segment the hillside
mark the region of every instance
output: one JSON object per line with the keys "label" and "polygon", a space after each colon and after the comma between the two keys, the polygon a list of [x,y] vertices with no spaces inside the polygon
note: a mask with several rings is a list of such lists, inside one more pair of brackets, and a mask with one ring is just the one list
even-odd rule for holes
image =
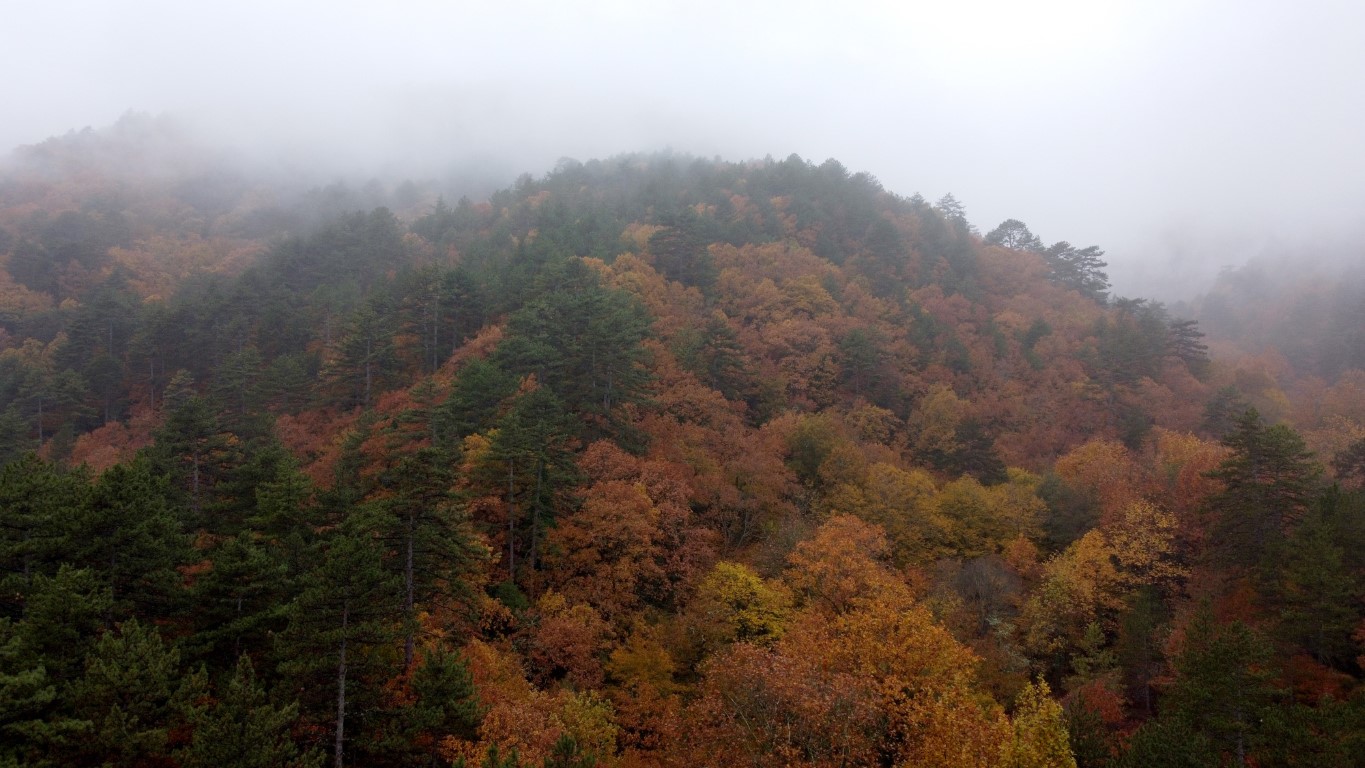
{"label": "hillside", "polygon": [[1365,761],[1360,693],[1365,563],[1365,379],[1358,333],[1305,357],[1293,336],[1339,322],[1270,327],[1254,344],[1229,309],[1203,303],[1204,330],[1152,301],[1111,296],[1100,248],[1043,243],[1013,219],[981,235],[957,200],[904,197],[832,161],[721,162],[667,154],[567,162],[480,201],[439,199],[432,184],[294,187],[242,170],[154,121],[127,120],[112,129],[58,138],[16,154],[0,175],[0,560],[5,564],[0,632],[0,758],[24,765],[224,765],[228,755],[262,765],[1187,765],[1248,758],[1258,765],[1352,765]]}

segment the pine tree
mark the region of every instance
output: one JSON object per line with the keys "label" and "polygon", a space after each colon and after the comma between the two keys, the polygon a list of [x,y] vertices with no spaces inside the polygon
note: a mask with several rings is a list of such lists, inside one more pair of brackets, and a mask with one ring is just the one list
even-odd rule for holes
{"label": "pine tree", "polygon": [[[560,400],[545,387],[538,387],[519,397],[507,415],[500,420],[487,457],[490,463],[484,470],[497,472],[505,483],[508,518],[506,539],[508,576],[515,580],[518,551],[523,548],[529,554],[529,569],[536,569],[540,543],[545,527],[552,523],[557,499],[577,479],[577,470],[570,451],[574,423]],[[524,536],[528,541],[520,548],[518,536],[526,520]]]}
{"label": "pine tree", "polygon": [[1186,628],[1183,649],[1173,662],[1177,680],[1167,696],[1163,722],[1169,717],[1205,737],[1212,746],[1237,765],[1246,765],[1249,758],[1266,743],[1272,732],[1268,724],[1275,721],[1278,714],[1276,707],[1281,692],[1272,684],[1273,671],[1270,667],[1272,649],[1261,636],[1241,622],[1217,624],[1208,603],[1203,603]]}
{"label": "pine tree", "polygon": [[167,753],[171,730],[183,722],[183,714],[204,691],[205,681],[201,674],[182,674],[178,650],[166,645],[155,630],[131,619],[112,632],[102,635],[87,658],[83,677],[74,684],[68,694],[78,716],[94,724],[89,736],[72,745],[74,762],[97,761],[114,766],[140,766]]}
{"label": "pine tree", "polygon": [[0,466],[0,524],[0,604],[0,612],[17,617],[23,596],[29,591],[37,574],[55,575],[59,564],[68,554],[68,543],[63,535],[73,510],[82,507],[89,490],[86,478],[79,474],[62,472],[30,452],[16,461]]}
{"label": "pine tree", "polygon": [[465,578],[486,553],[476,542],[450,491],[455,481],[444,455],[436,449],[424,448],[399,459],[379,476],[380,495],[368,506],[372,513],[370,525],[389,551],[385,559],[388,569],[402,581],[402,613],[406,619],[404,667],[411,667],[414,657],[418,611],[452,606],[455,601],[469,602],[471,598]]}
{"label": "pine tree", "polygon": [[[399,582],[383,568],[384,549],[357,520],[346,520],[317,545],[314,567],[305,575],[299,595],[290,606],[289,625],[280,637],[277,653],[282,657],[281,670],[293,683],[309,718],[331,730],[334,768],[343,768],[348,744],[359,729],[356,714],[368,711],[376,703],[379,682],[396,670],[392,660],[386,659],[385,648],[391,648],[401,616],[395,611],[400,602]],[[361,738],[360,750],[366,746]]]}
{"label": "pine tree", "polygon": [[214,706],[195,709],[189,720],[194,733],[192,742],[178,752],[179,765],[189,768],[319,768],[323,763],[323,755],[315,750],[301,750],[292,739],[292,729],[298,718],[299,706],[295,703],[281,705],[273,702],[257,678],[249,656],[241,655],[231,676],[219,692]]}
{"label": "pine tree", "polygon": [[90,727],[90,723],[74,719],[63,709],[57,686],[43,665],[41,657],[33,654],[21,631],[7,618],[0,618],[0,765],[43,767],[54,765],[49,756],[71,738],[76,737]]}
{"label": "pine tree", "polygon": [[155,475],[148,461],[139,459],[130,463],[114,466],[101,475],[92,490],[87,504],[78,511],[71,527],[68,554],[73,562],[100,575],[111,588],[116,614],[124,616],[163,617],[171,615],[178,606],[183,582],[176,568],[190,559],[189,540],[168,501],[169,485],[166,479]]}
{"label": "pine tree", "polygon": [[1209,499],[1206,506],[1214,518],[1216,552],[1227,563],[1247,566],[1261,563],[1269,552],[1280,543],[1307,511],[1318,489],[1321,470],[1297,433],[1285,425],[1266,426],[1256,409],[1249,409],[1238,417],[1233,430],[1222,442],[1233,452],[1218,468],[1206,475],[1224,483],[1224,490]]}
{"label": "pine tree", "polygon": [[1273,587],[1273,603],[1279,614],[1278,634],[1325,664],[1344,667],[1354,660],[1355,649],[1349,636],[1359,621],[1358,601],[1361,586],[1345,566],[1343,549],[1337,542],[1334,529],[1320,509],[1310,514],[1284,545],[1280,556],[1274,558]]}

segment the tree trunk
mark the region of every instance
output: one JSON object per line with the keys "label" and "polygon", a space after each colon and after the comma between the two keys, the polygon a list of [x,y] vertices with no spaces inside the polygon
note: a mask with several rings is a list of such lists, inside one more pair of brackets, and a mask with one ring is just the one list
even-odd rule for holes
{"label": "tree trunk", "polygon": [[344,732],[346,701],[347,650],[347,635],[349,612],[349,601],[343,601],[342,632],[339,653],[337,708],[334,752],[335,758],[335,768],[343,768],[344,746]]}
{"label": "tree trunk", "polygon": [[515,555],[514,546],[515,524],[514,481],[514,461],[509,460],[508,465],[508,546],[508,567],[509,581],[515,584]]}
{"label": "tree trunk", "polygon": [[[405,588],[405,610],[409,622],[414,621],[415,598],[415,566],[415,522],[413,518],[413,512],[409,511],[406,519]],[[405,660],[405,669],[411,669],[414,660],[415,632],[410,623],[405,640],[404,656]]]}

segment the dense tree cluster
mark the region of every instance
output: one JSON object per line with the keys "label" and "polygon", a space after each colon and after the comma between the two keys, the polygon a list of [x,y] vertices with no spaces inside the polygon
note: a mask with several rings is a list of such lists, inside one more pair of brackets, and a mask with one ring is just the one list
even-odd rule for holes
{"label": "dense tree cluster", "polygon": [[[958,199],[901,198],[832,161],[731,164],[665,155],[563,164],[488,199],[291,218],[250,206],[246,184],[186,180],[173,195],[99,196],[100,179],[50,172],[1,185],[0,486],[0,763],[20,765],[348,766],[965,766],[1356,765],[1364,761],[1365,526],[1365,372],[1301,386],[1275,359],[1212,359],[1199,327],[1154,302],[1110,296],[1100,249],[1045,244],[1014,219],[980,238]],[[88,136],[44,148],[52,167],[106,139]],[[358,199],[333,188],[322,201]]]}

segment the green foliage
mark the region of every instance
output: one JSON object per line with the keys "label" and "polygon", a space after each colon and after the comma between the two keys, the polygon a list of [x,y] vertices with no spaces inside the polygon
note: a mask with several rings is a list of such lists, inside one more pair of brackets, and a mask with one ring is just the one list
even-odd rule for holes
{"label": "green foliage", "polygon": [[123,616],[163,617],[175,612],[182,594],[182,581],[175,568],[190,559],[189,540],[169,501],[170,491],[167,479],[154,474],[150,461],[140,459],[131,463],[112,467],[101,475],[92,490],[87,504],[79,510],[72,524],[67,554],[71,561],[100,575],[110,587],[116,615]]}
{"label": "green foliage", "polygon": [[555,743],[551,753],[542,764],[544,768],[593,768],[598,765],[597,758],[590,753],[585,753],[581,751],[577,743],[569,734],[565,733],[560,736]]}
{"label": "green foliage", "polygon": [[620,406],[644,402],[650,382],[642,343],[650,333],[650,320],[640,302],[628,293],[603,287],[595,273],[583,261],[572,261],[544,276],[546,292],[509,317],[508,337],[496,352],[494,362],[519,377],[531,374],[563,403],[564,410],[583,420],[583,425],[578,431],[586,439],[604,436],[624,436],[627,432],[617,410]]}
{"label": "green foliage", "polygon": [[409,682],[411,696],[399,706],[390,707],[383,715],[382,733],[373,746],[367,764],[420,767],[445,765],[438,757],[436,748],[444,738],[451,737],[466,740],[474,740],[484,713],[477,700],[471,674],[462,659],[455,654],[439,650],[424,652],[422,662],[413,669]]}
{"label": "green foliage", "polygon": [[1015,219],[1007,219],[986,235],[983,241],[988,245],[996,245],[1012,249],[1040,252],[1044,250],[1041,240],[1029,230],[1024,223]]}
{"label": "green foliage", "polygon": [[696,214],[691,215],[680,218],[674,226],[665,227],[652,235],[648,243],[648,251],[653,257],[655,269],[668,278],[705,291],[713,288],[717,275],[714,259],[707,249],[707,244],[698,230]]}
{"label": "green foliage", "polygon": [[25,655],[42,664],[51,678],[58,683],[67,683],[77,677],[87,651],[106,626],[114,606],[109,585],[92,571],[63,564],[54,576],[36,575],[25,606],[24,620],[14,628]]}
{"label": "green foliage", "polygon": [[1308,652],[1321,663],[1349,669],[1356,652],[1350,637],[1359,620],[1360,583],[1358,578],[1346,568],[1344,551],[1338,542],[1337,531],[1319,507],[1311,512],[1284,544],[1279,555],[1274,558],[1273,602],[1279,613],[1278,634],[1284,639]]}
{"label": "green foliage", "polygon": [[454,379],[450,395],[433,416],[433,425],[439,444],[455,450],[464,437],[490,427],[495,421],[500,406],[515,393],[517,382],[515,377],[486,360],[476,358],[463,365]]}
{"label": "green foliage", "polygon": [[204,692],[205,681],[202,674],[185,674],[181,672],[179,652],[165,644],[155,630],[131,619],[112,632],[102,635],[87,658],[83,677],[74,683],[68,695],[77,716],[94,724],[89,734],[67,747],[78,760],[99,760],[105,765],[136,766],[165,754],[170,746],[171,731],[183,722],[185,712]]}
{"label": "green foliage", "polygon": [[571,452],[572,436],[576,423],[562,402],[547,387],[539,387],[518,397],[506,415],[498,422],[483,471],[503,485],[508,511],[505,543],[508,570],[515,580],[518,552],[526,552],[529,556],[528,568],[535,569],[544,529],[552,523],[565,491],[573,485],[578,473]]}
{"label": "green foliage", "polygon": [[323,755],[315,750],[301,750],[293,740],[291,731],[299,717],[298,704],[279,705],[273,702],[258,679],[250,658],[244,654],[238,660],[231,676],[219,690],[212,706],[202,705],[191,708],[189,723],[193,730],[193,740],[178,752],[179,765],[189,768],[319,768],[323,763]]}
{"label": "green foliage", "polygon": [[1321,470],[1297,433],[1285,425],[1267,426],[1253,408],[1239,415],[1233,430],[1222,442],[1233,452],[1217,469],[1207,475],[1221,481],[1226,488],[1207,500],[1208,511],[1214,516],[1216,554],[1225,562],[1236,565],[1254,565],[1262,562],[1305,515],[1317,491]]}
{"label": "green foliage", "polygon": [[1063,720],[1067,730],[1069,745],[1078,768],[1107,768],[1111,765],[1118,750],[1115,736],[1108,729],[1099,713],[1089,706],[1083,691],[1078,691],[1069,696],[1063,711]]}
{"label": "green foliage", "polygon": [[61,711],[57,687],[38,657],[31,652],[30,643],[8,618],[0,618],[0,765],[51,766],[50,753],[62,743],[89,728],[90,723],[73,719]]}
{"label": "green foliage", "polygon": [[0,507],[4,512],[0,519],[0,586],[0,605],[6,615],[17,616],[21,606],[22,597],[30,591],[34,578],[40,574],[54,575],[70,544],[64,533],[69,529],[73,512],[84,504],[88,489],[86,478],[78,473],[62,472],[55,466],[30,453],[0,467]]}
{"label": "green foliage", "polygon": [[1241,622],[1217,623],[1205,602],[1186,627],[1183,648],[1173,663],[1177,678],[1165,701],[1162,719],[1177,722],[1200,737],[1189,742],[1192,748],[1206,743],[1219,753],[1245,764],[1246,756],[1255,754],[1273,741],[1274,724],[1281,715],[1277,705],[1283,693],[1273,685],[1274,670],[1270,666],[1273,651],[1264,638]]}
{"label": "green foliage", "polygon": [[1042,251],[1043,257],[1048,266],[1050,279],[1057,284],[1074,291],[1101,304],[1107,303],[1109,283],[1104,268],[1107,264],[1103,259],[1104,252],[1094,245],[1079,250],[1065,241],[1060,241]]}

